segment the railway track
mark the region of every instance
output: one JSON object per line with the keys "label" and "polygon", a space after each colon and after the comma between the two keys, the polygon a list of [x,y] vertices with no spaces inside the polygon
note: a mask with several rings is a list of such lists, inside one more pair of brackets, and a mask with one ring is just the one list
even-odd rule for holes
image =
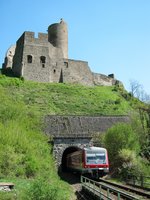
{"label": "railway track", "polygon": [[138,186],[138,187],[131,185],[133,186],[119,184],[112,182],[102,179],[100,179],[100,182],[102,182],[118,188],[121,189],[122,189],[131,193],[136,194],[143,197],[143,198],[145,197],[146,199],[150,199],[150,189],[149,191],[146,187],[145,189],[141,187]]}
{"label": "railway track", "polygon": [[[97,198],[103,200],[107,199],[108,200],[120,200],[124,199],[129,200],[127,199],[139,200],[137,199],[143,200],[141,199],[145,200],[150,199],[150,189],[149,191],[138,188],[131,186],[123,185],[108,181],[108,180],[103,179],[99,179],[99,181],[95,181],[88,177],[85,177],[81,176],[81,180],[82,178],[85,179],[80,182],[80,176],[77,174],[67,173],[63,173],[62,175],[61,173],[61,178],[71,184],[73,188],[76,195],[76,199],[79,200],[94,200]],[[101,195],[100,193],[101,190]]]}
{"label": "railway track", "polygon": [[82,185],[82,189],[83,189],[85,193],[89,193],[89,195],[94,196],[90,199],[97,199],[97,198],[105,200],[105,199],[114,200],[124,200],[122,199],[131,200],[146,200],[150,199],[150,192],[127,186],[114,183],[107,181],[103,179],[99,179],[101,180],[98,182],[95,181],[86,177],[83,177],[82,175],[81,179]]}

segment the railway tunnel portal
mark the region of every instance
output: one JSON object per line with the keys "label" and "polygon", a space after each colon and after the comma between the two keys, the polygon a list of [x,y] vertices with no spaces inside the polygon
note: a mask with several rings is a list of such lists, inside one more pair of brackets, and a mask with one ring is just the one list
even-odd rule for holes
{"label": "railway tunnel portal", "polygon": [[45,126],[45,130],[44,130],[46,134],[53,138],[53,153],[56,163],[57,168],[58,166],[58,170],[66,167],[66,157],[68,154],[83,148],[89,146],[93,145],[93,139],[92,137],[94,133],[96,133],[100,134],[106,132],[108,128],[112,126],[117,123],[122,123],[120,122],[128,123],[131,119],[127,116],[63,116],[49,115],[45,117],[45,122],[44,120]]}
{"label": "railway tunnel portal", "polygon": [[60,170],[65,171],[66,167],[66,159],[67,155],[80,149],[82,149],[87,146],[91,146],[93,144],[91,136],[87,136],[83,135],[85,136],[71,136],[73,137],[66,136],[62,138],[63,137],[58,136],[53,139],[53,154],[56,161],[56,166],[57,164],[58,170]]}

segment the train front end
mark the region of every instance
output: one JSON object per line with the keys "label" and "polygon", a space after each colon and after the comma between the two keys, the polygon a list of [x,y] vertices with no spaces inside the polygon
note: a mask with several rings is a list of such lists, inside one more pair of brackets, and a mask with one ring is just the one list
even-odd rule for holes
{"label": "train front end", "polygon": [[109,170],[109,166],[108,155],[107,150],[105,148],[97,147],[90,147],[88,148],[84,148],[84,166],[84,170],[88,172],[86,173],[90,173],[97,178],[101,177],[107,174],[108,174]]}

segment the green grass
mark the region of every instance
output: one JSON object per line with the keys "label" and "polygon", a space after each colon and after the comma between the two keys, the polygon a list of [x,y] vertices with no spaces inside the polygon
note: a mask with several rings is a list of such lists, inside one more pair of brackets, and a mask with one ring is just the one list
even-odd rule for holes
{"label": "green grass", "polygon": [[0,79],[1,90],[5,91],[5,97],[7,96],[8,101],[17,102],[25,104],[28,110],[33,110],[39,115],[51,114],[74,115],[125,115],[129,113],[132,109],[131,102],[127,101],[127,96],[129,96],[125,90],[116,89],[115,87],[98,86],[92,87],[87,87],[79,85],[67,84],[42,83],[38,83],[26,81],[19,80],[21,79],[4,77],[2,76]]}
{"label": "green grass", "polygon": [[[21,200],[28,199],[34,199],[38,200],[34,192],[35,188],[40,187],[38,197],[44,200],[44,195],[47,195],[51,199],[67,200],[71,194],[71,189],[68,189],[68,184],[60,180],[57,174],[54,164],[51,147],[48,143],[48,138],[42,133],[43,119],[46,114],[65,115],[126,115],[133,110],[133,101],[124,89],[116,87],[105,87],[103,86],[87,87],[79,85],[67,84],[36,83],[34,82],[26,81],[16,78],[12,78],[0,75],[0,154],[0,176],[1,180],[14,182],[16,190],[10,194],[0,192],[0,199],[17,199]],[[41,182],[47,183],[44,188],[41,186]],[[130,98],[130,102],[126,100]]]}

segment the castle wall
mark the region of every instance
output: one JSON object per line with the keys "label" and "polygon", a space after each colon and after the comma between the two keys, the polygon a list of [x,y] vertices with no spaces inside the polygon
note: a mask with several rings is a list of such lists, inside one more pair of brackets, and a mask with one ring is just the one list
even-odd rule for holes
{"label": "castle wall", "polygon": [[16,44],[15,55],[14,53],[13,60],[12,69],[15,75],[20,77],[21,75],[22,77],[22,60],[23,54],[24,44],[24,40],[25,34],[24,34],[17,40]]}
{"label": "castle wall", "polygon": [[[49,51],[48,47],[44,46],[34,45],[25,45],[24,49],[23,62],[23,74],[24,78],[28,80],[32,80],[40,82],[49,82],[49,73],[50,75],[48,64],[50,62],[49,55]],[[41,63],[40,59],[40,55],[46,57],[46,59],[45,63]],[[30,55],[32,56],[32,63],[28,63],[27,56]]]}
{"label": "castle wall", "polygon": [[88,62],[75,60],[67,59],[69,60],[64,60],[64,64],[63,73],[64,82],[73,83],[77,83],[90,86],[93,85],[93,79],[91,71],[88,65]]}
{"label": "castle wall", "polygon": [[[22,72],[23,77],[28,80],[33,80],[39,82],[49,82],[49,72],[48,63],[50,62],[49,55],[49,50],[47,42],[47,38],[48,38],[47,34],[42,34],[40,33],[37,38],[34,37],[34,33],[32,32],[25,32],[24,43],[24,48],[22,62],[23,67]],[[42,63],[41,59],[41,57],[42,55],[45,59]]]}
{"label": "castle wall", "polygon": [[93,81],[94,85],[100,85],[107,86],[111,86],[116,84],[116,80],[115,79],[105,75],[96,73],[93,73]]}
{"label": "castle wall", "polygon": [[48,45],[47,43],[48,41],[48,34],[42,33],[38,33],[38,37],[36,39],[35,34],[34,32],[24,32],[24,37],[25,43],[23,44],[29,44],[30,43],[31,44]]}
{"label": "castle wall", "polygon": [[[15,65],[19,66],[18,69],[20,73],[18,73],[26,79],[35,81],[40,82],[59,82],[60,76],[60,69],[63,62],[62,59],[62,52],[60,49],[56,48],[48,42],[48,35],[46,34],[39,33],[37,38],[35,38],[34,33],[35,32],[25,32],[23,35],[21,41],[22,41],[20,44],[20,38],[18,41],[17,49],[17,53],[22,52],[18,55],[17,64]],[[22,51],[20,51],[21,49],[23,47]],[[55,69],[57,66],[57,70]]]}

